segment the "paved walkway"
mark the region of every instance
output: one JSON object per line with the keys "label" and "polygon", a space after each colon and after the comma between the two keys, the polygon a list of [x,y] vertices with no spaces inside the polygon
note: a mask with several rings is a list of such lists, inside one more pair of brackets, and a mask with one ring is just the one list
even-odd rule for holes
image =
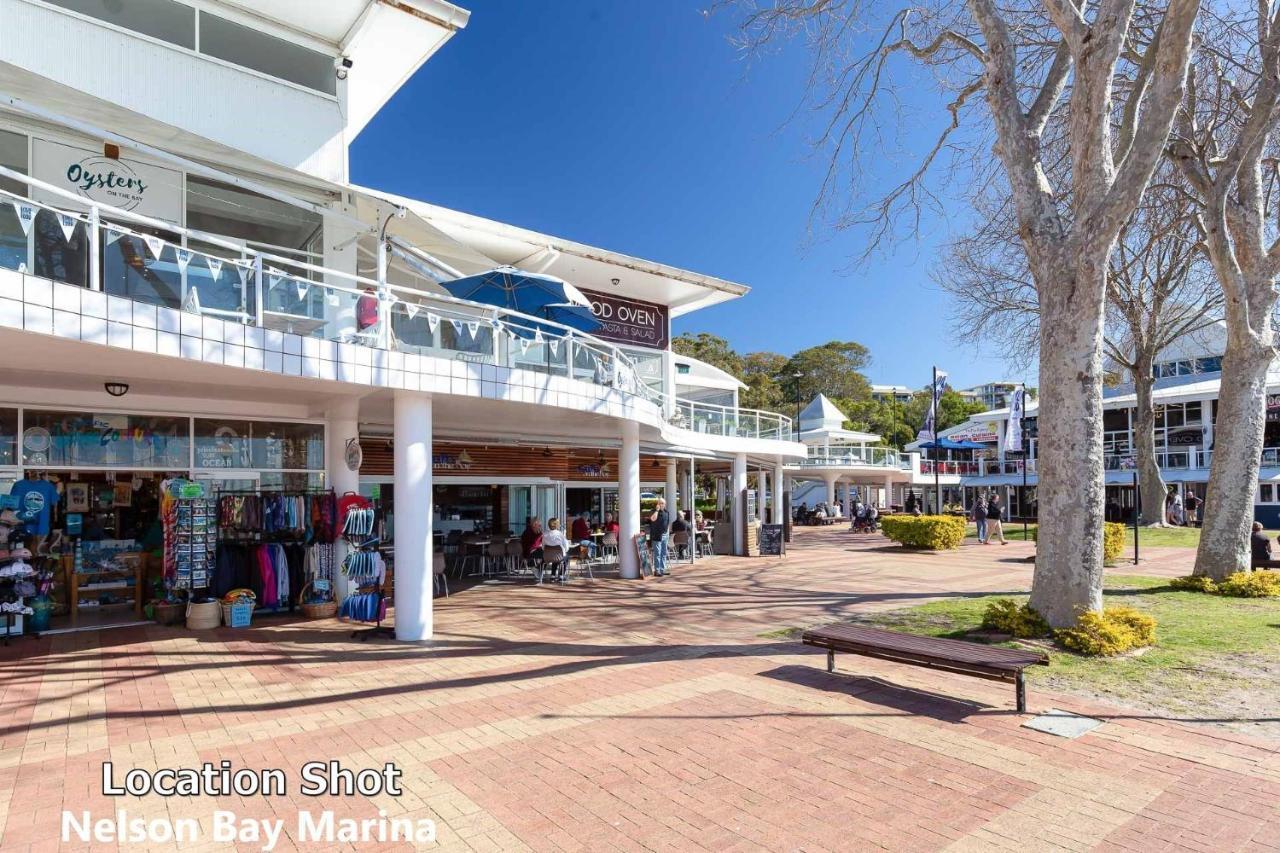
{"label": "paved walkway", "polygon": [[[938,596],[1024,589],[1030,578],[1029,545],[971,547],[943,556],[903,553],[880,540],[829,530],[805,531],[786,560],[717,558],[663,580],[576,582],[564,588],[486,584],[437,603],[437,640],[428,648],[353,642],[338,623],[265,623],[250,630],[195,633],[158,627],[50,637],[0,649],[0,851],[54,850],[63,808],[109,817],[121,806],[136,816],[195,817],[207,828],[215,807],[258,818],[282,816],[290,833],[296,810],[333,808],[338,817],[406,816],[436,820],[442,850],[804,850],[1265,849],[1280,848],[1280,745],[1136,715],[1112,714],[1101,728],[1075,741],[1022,729],[1008,686],[846,656],[833,676],[795,642],[759,638],[765,630],[825,622],[861,610],[905,605]],[[110,758],[119,769],[189,766],[228,758],[237,768],[289,768],[292,798],[105,798],[100,792],[101,764]],[[397,762],[407,788],[401,797],[307,798],[297,793],[297,770],[304,761],[330,758],[356,769]],[[1085,705],[1030,691],[1031,709]],[[322,849],[290,836],[275,849]],[[183,845],[183,853],[220,846],[207,842]]]}

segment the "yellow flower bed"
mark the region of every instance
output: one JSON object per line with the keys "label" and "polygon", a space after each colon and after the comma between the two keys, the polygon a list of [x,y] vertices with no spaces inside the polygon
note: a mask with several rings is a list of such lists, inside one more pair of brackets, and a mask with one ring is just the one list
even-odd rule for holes
{"label": "yellow flower bed", "polygon": [[989,604],[983,614],[982,627],[1019,638],[1037,638],[1049,635],[1051,630],[1049,625],[1038,612],[1025,603],[1020,605],[1011,599],[1000,599]]}
{"label": "yellow flower bed", "polygon": [[1062,629],[1055,633],[1056,639],[1065,647],[1085,655],[1096,656],[1110,656],[1155,644],[1156,622],[1154,618],[1131,607],[1117,606],[1105,608],[1102,613],[1091,611],[1083,612],[1074,628]]}
{"label": "yellow flower bed", "polygon": [[963,517],[947,515],[931,515],[915,516],[905,515],[903,516],[885,516],[880,519],[882,532],[889,538],[905,546],[935,550],[948,550],[958,548],[964,539],[967,524]]}

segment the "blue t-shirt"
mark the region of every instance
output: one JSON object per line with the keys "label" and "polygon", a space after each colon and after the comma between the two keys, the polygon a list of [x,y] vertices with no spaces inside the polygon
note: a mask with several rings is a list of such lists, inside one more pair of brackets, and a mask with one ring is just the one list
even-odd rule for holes
{"label": "blue t-shirt", "polygon": [[16,514],[19,520],[24,522],[26,532],[30,535],[44,536],[49,533],[52,510],[58,501],[57,489],[53,483],[45,480],[22,480],[13,485],[9,494],[18,499]]}

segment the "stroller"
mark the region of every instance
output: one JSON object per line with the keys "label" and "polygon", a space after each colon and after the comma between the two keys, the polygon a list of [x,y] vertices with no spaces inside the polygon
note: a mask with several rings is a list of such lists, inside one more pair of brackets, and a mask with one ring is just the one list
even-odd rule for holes
{"label": "stroller", "polygon": [[879,529],[878,518],[878,513],[874,512],[874,508],[869,507],[857,515],[852,522],[851,528],[854,533],[871,533],[875,532]]}

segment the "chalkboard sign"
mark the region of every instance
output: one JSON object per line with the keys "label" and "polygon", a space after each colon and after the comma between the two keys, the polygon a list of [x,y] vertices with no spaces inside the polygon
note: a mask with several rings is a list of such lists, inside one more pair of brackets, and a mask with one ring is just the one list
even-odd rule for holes
{"label": "chalkboard sign", "polygon": [[759,547],[761,556],[782,556],[784,552],[783,536],[785,527],[781,524],[766,524],[760,526],[759,535]]}

